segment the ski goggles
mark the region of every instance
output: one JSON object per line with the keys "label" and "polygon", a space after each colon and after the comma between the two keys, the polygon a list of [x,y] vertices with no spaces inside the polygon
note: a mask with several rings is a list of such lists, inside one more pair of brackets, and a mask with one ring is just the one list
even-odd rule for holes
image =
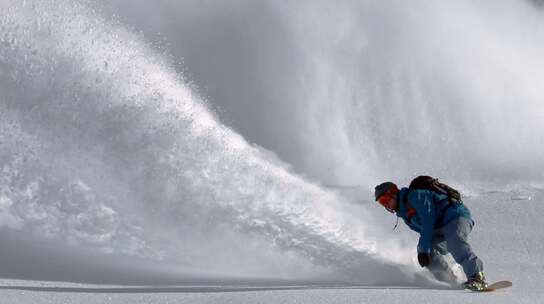
{"label": "ski goggles", "polygon": [[390,201],[392,197],[391,193],[387,192],[383,194],[378,198],[378,202],[383,206],[387,208],[389,208],[389,201]]}
{"label": "ski goggles", "polygon": [[393,213],[396,211],[392,209],[391,208],[389,204],[389,203],[393,197],[392,193],[386,192],[378,198],[378,203],[384,207],[388,212]]}

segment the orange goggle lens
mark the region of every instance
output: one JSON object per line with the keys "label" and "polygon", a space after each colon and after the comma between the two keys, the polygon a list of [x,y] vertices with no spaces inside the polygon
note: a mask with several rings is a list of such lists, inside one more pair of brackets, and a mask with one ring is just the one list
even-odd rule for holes
{"label": "orange goggle lens", "polygon": [[388,204],[391,198],[391,195],[388,193],[381,195],[378,199],[378,201],[382,206],[387,207],[388,207]]}

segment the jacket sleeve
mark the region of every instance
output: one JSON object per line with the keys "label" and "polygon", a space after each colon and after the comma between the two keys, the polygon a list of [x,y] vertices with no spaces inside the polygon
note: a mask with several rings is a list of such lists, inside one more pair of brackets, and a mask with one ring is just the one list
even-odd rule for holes
{"label": "jacket sleeve", "polygon": [[410,194],[410,201],[414,203],[412,203],[421,220],[421,227],[420,236],[417,249],[419,253],[431,253],[431,248],[432,236],[434,228],[435,222],[435,207],[433,199],[433,192],[426,190],[417,190]]}

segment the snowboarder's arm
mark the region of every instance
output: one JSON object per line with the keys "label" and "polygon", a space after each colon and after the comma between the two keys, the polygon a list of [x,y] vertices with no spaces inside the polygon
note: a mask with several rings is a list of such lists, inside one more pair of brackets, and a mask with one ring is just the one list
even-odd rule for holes
{"label": "snowboarder's arm", "polygon": [[431,253],[431,244],[432,236],[434,228],[435,220],[435,205],[434,207],[432,192],[425,190],[417,190],[410,194],[410,201],[414,201],[413,206],[418,214],[421,220],[421,228],[419,241],[417,249],[419,253]]}

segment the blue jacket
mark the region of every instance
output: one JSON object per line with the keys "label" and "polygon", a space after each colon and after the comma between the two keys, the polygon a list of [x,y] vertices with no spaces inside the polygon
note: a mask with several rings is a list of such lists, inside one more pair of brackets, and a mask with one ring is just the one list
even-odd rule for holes
{"label": "blue jacket", "polygon": [[[465,217],[471,220],[471,215],[469,210],[462,202],[451,205],[446,195],[428,190],[411,190],[408,192],[408,188],[402,188],[399,193],[398,200],[398,208],[396,215],[404,220],[410,229],[420,233],[420,237],[417,249],[419,253],[430,253],[432,244],[433,231],[445,225],[451,221],[459,217]],[[408,193],[408,203],[407,205],[405,198]]]}

